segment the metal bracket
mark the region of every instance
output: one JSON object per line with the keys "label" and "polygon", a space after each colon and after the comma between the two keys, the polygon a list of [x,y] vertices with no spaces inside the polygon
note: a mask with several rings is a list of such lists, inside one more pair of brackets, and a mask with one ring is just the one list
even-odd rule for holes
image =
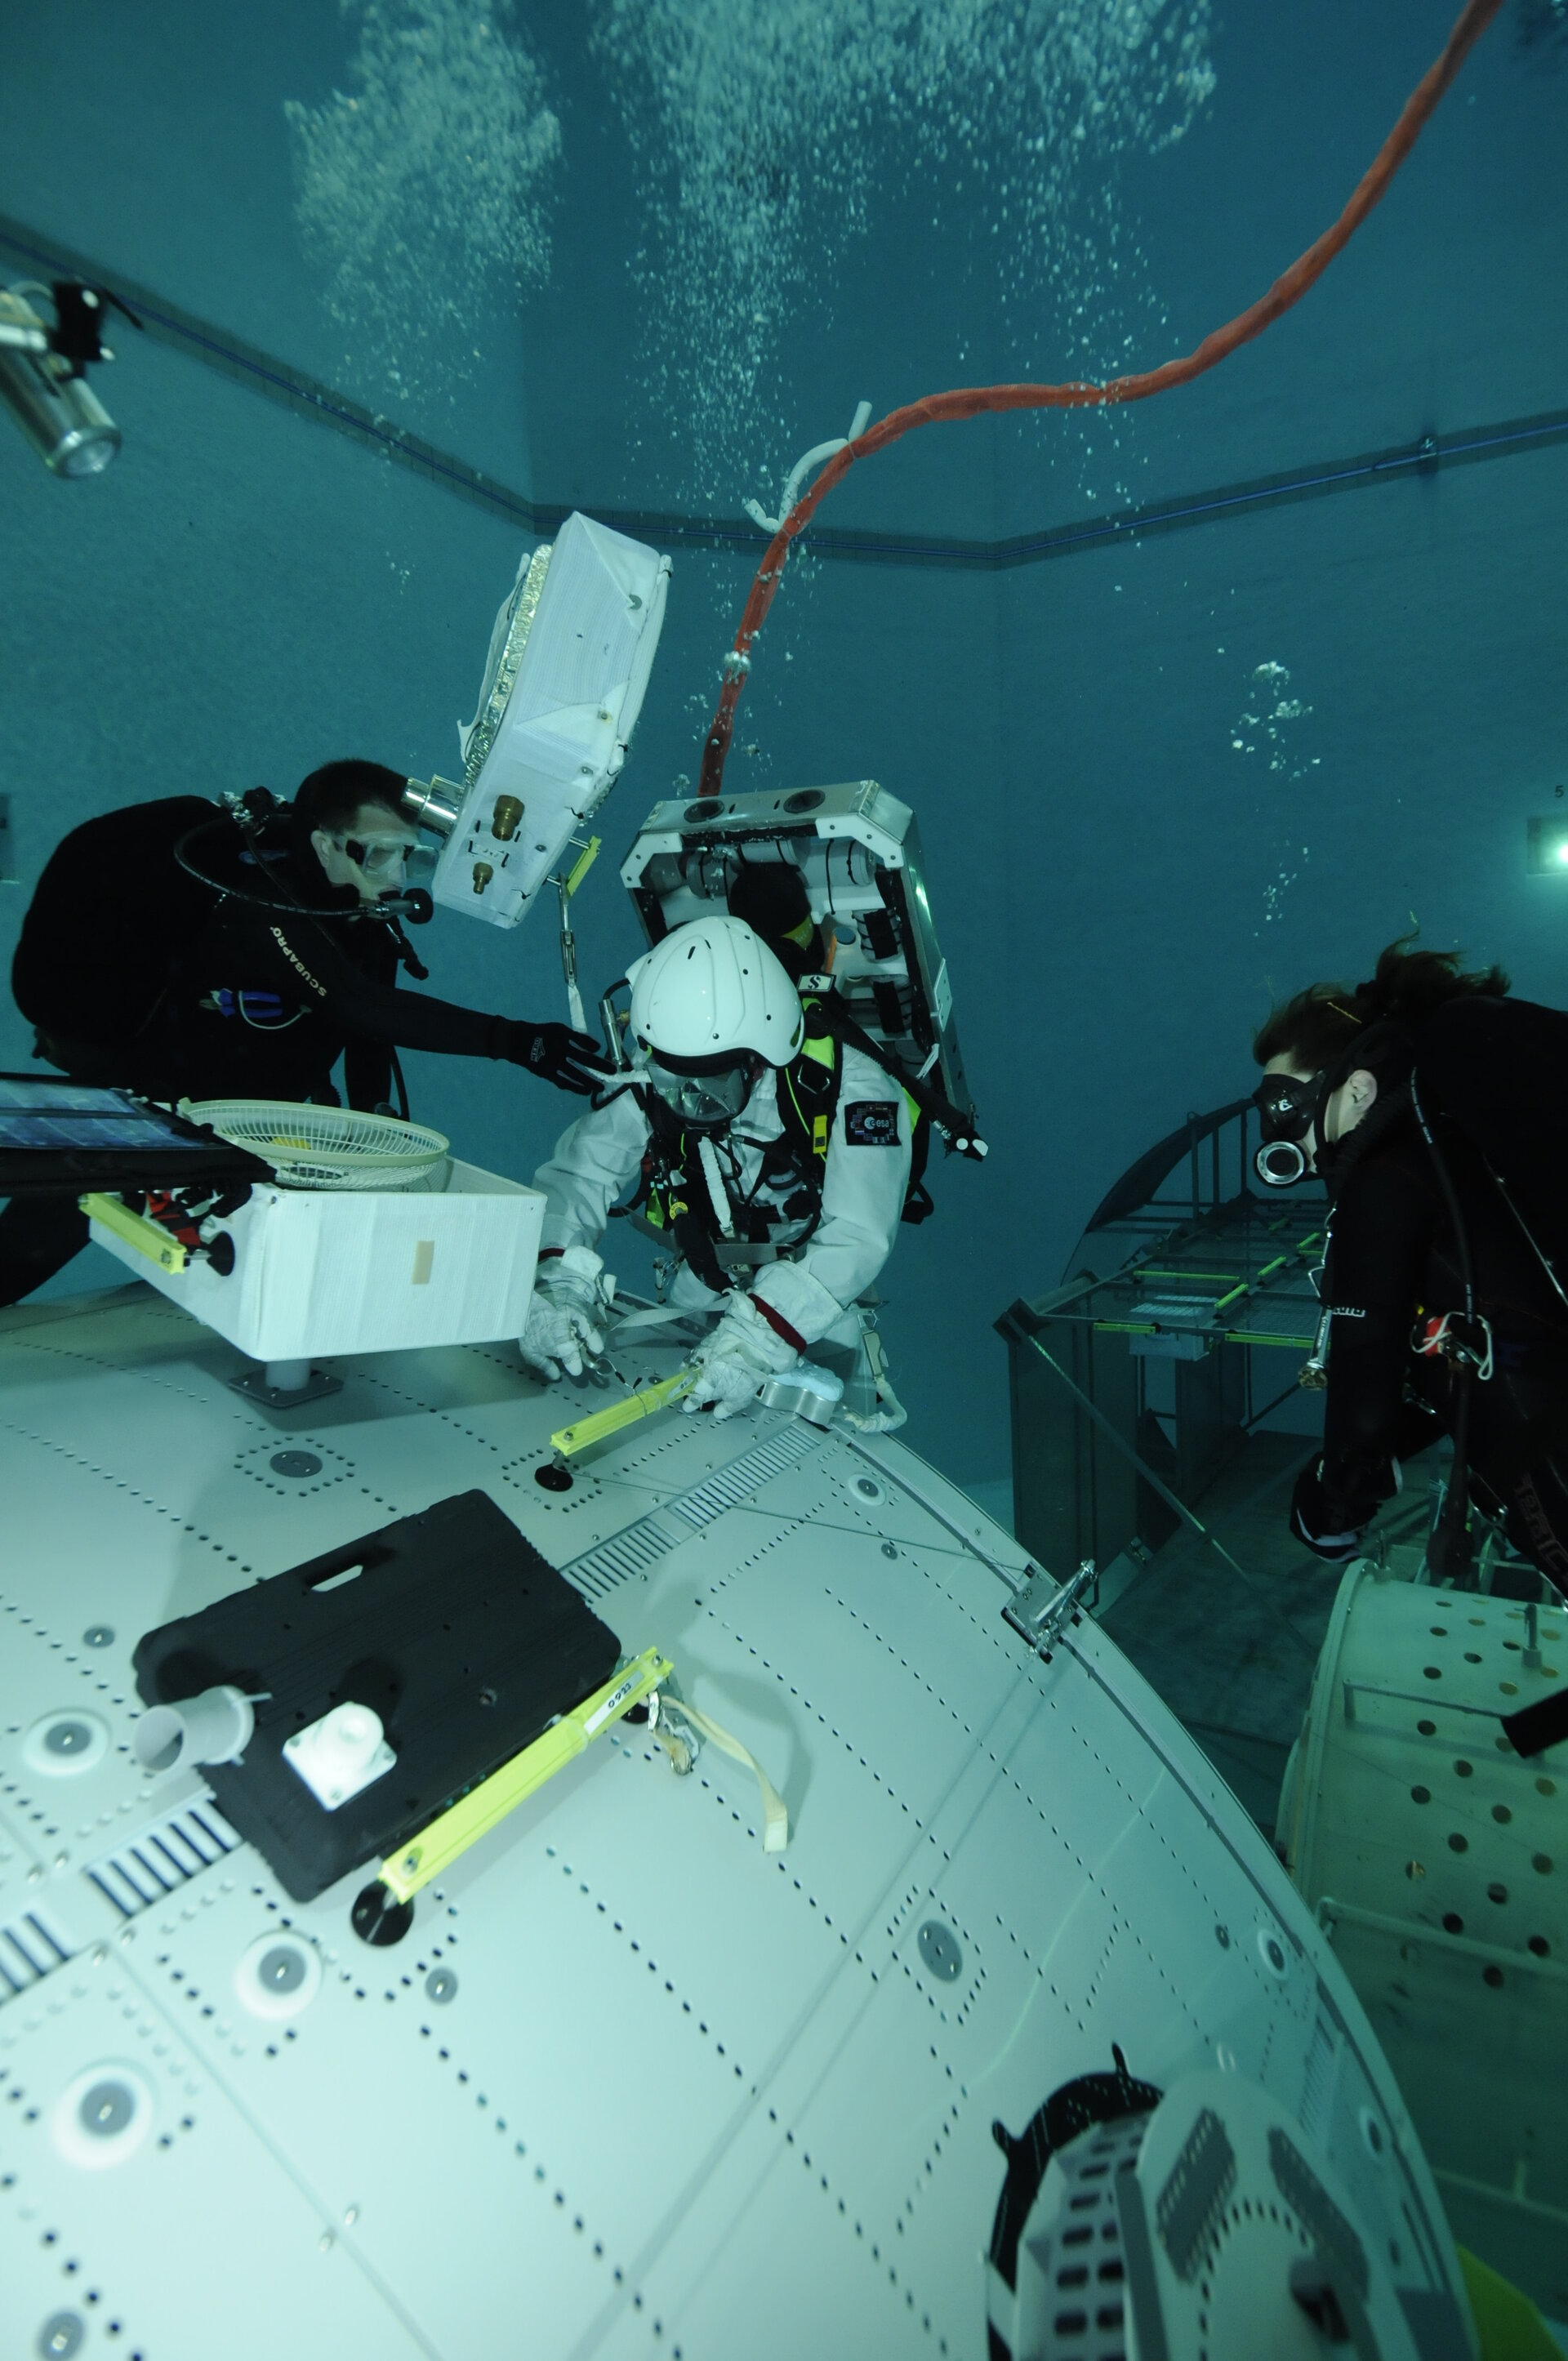
{"label": "metal bracket", "polygon": [[250,1367],[227,1380],[229,1387],[269,1411],[287,1411],[298,1409],[340,1391],[343,1388],[343,1379],[313,1367],[304,1384],[293,1389],[281,1388],[269,1381],[267,1367]]}
{"label": "metal bracket", "polygon": [[1039,1653],[1047,1653],[1096,1577],[1095,1562],[1088,1557],[1067,1584],[1058,1586],[1043,1569],[1031,1567],[1022,1588],[1003,1609],[1003,1618]]}

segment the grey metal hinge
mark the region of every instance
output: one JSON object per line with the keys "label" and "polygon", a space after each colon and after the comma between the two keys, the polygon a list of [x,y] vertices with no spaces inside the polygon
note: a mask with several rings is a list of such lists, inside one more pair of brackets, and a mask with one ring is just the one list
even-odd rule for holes
{"label": "grey metal hinge", "polygon": [[1060,1586],[1040,1568],[1030,1567],[1024,1586],[1003,1609],[1004,1619],[1038,1653],[1047,1653],[1096,1577],[1096,1568],[1092,1559],[1085,1559],[1069,1582]]}

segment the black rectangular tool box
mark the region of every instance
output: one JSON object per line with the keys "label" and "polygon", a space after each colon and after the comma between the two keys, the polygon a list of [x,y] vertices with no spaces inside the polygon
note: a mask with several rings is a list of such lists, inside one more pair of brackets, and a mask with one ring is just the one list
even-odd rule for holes
{"label": "black rectangular tool box", "polygon": [[[449,1499],[144,1635],[134,1653],[138,1691],[146,1704],[177,1703],[220,1683],[271,1695],[255,1707],[256,1728],[242,1762],[205,1768],[218,1807],[241,1835],[257,1846],[293,1898],[306,1901],[365,1861],[382,1859],[610,1677],[620,1657],[618,1639],[482,1490]],[[335,1810],[326,1810],[281,1753],[284,1740],[347,1700],[374,1708],[399,1759],[389,1770]]]}

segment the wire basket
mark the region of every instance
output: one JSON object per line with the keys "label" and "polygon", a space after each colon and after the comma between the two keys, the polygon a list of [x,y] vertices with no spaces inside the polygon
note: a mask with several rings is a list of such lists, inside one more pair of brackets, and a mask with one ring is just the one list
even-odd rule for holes
{"label": "wire basket", "polygon": [[374,1114],[313,1104],[247,1099],[221,1099],[181,1105],[185,1118],[256,1154],[272,1167],[280,1186],[322,1190],[389,1190],[413,1188],[440,1164],[449,1151],[448,1138],[432,1129]]}

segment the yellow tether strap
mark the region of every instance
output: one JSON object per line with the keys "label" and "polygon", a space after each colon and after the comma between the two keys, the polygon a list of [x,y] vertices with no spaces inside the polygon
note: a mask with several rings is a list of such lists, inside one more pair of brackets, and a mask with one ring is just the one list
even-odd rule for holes
{"label": "yellow tether strap", "polygon": [[762,1806],[764,1851],[776,1854],[788,1845],[788,1808],[754,1756],[740,1741],[707,1714],[674,1695],[661,1696],[654,1706],[650,1694],[672,1677],[674,1667],[656,1647],[650,1647],[515,1756],[408,1840],[380,1864],[379,1880],[399,1903],[405,1904],[641,1700],[649,1697],[653,1726],[668,1728],[683,1719],[731,1759],[751,1769],[757,1780]]}

